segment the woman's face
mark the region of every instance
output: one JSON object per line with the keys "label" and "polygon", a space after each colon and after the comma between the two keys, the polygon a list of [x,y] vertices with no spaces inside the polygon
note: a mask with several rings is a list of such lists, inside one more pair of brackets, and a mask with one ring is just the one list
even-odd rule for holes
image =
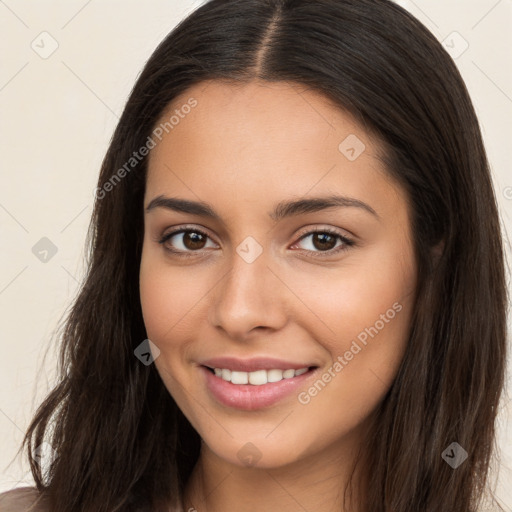
{"label": "woman's face", "polygon": [[[232,464],[276,467],[324,452],[333,454],[358,431],[387,392],[397,372],[407,344],[416,282],[416,272],[405,192],[390,179],[376,156],[378,145],[352,117],[331,105],[322,95],[294,84],[255,82],[240,87],[213,81],[196,85],[176,99],[163,117],[150,154],[144,206],[145,230],[140,276],[141,301],[148,338],[160,349],[154,363],[167,389],[212,452]],[[205,366],[218,367],[219,377]],[[306,373],[287,371],[308,368]]]}

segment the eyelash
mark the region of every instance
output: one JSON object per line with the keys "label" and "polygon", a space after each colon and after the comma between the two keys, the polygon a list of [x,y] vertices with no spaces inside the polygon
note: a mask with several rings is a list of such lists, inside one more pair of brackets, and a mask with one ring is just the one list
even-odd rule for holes
{"label": "eyelash", "polygon": [[[318,233],[333,235],[342,241],[344,245],[340,246],[335,249],[331,249],[326,251],[312,251],[306,250],[306,252],[317,254],[312,258],[319,258],[332,256],[346,251],[356,243],[353,240],[341,234],[337,231],[329,228],[321,228],[323,229],[311,230],[301,235],[297,242],[292,245],[294,245],[311,235]],[[191,232],[197,233],[209,238],[208,234],[201,230],[196,228],[188,228],[180,227],[162,236],[158,241],[159,244],[163,245],[176,234]],[[185,251],[177,250],[164,246],[164,249],[169,252],[180,257],[194,257],[196,254],[201,252],[201,250],[193,251]]]}

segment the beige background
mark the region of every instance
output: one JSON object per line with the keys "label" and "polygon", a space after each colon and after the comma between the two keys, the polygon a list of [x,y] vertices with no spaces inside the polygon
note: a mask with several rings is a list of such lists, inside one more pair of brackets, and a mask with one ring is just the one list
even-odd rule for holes
{"label": "beige background", "polygon": [[[0,370],[0,491],[32,483],[27,462],[17,459],[10,465],[36,405],[54,381],[55,353],[51,349],[43,366],[43,356],[56,323],[70,303],[83,273],[82,254],[100,163],[132,85],[149,55],[174,25],[202,2],[189,0],[153,0],[149,1],[105,0],[56,1],[0,0],[1,65],[0,70],[0,136],[1,152],[0,227],[0,304],[2,347]],[[447,40],[453,47],[454,57],[473,99],[481,124],[490,161],[504,229],[510,233],[512,209],[512,175],[509,164],[512,138],[512,0],[404,0],[399,2],[428,27],[440,41]],[[503,466],[500,470],[497,494],[505,510],[512,510],[512,402],[509,384],[500,414],[499,441]],[[43,237],[49,238],[58,250],[45,264],[33,254],[32,247]],[[508,255],[510,246],[506,235]]]}

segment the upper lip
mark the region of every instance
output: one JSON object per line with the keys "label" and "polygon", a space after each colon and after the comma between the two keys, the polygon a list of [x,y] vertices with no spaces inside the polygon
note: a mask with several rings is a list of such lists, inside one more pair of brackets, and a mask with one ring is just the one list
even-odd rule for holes
{"label": "upper lip", "polygon": [[241,371],[250,372],[259,370],[278,369],[284,370],[289,369],[299,369],[314,366],[313,364],[305,363],[301,363],[286,361],[269,357],[259,357],[248,359],[240,359],[233,357],[218,357],[202,361],[200,364],[211,368],[228,369],[236,371]]}

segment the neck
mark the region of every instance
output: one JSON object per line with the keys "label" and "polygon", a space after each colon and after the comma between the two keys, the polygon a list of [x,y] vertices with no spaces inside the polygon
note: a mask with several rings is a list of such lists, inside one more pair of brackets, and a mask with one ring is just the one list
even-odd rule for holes
{"label": "neck", "polygon": [[238,466],[218,457],[206,444],[202,443],[200,455],[184,491],[184,512],[225,512],[229,510],[240,512],[250,512],[268,510],[278,510],[282,512],[295,512],[299,510],[315,510],[315,512],[332,512],[332,510],[344,510],[348,512],[360,512],[357,503],[362,488],[359,465],[345,494],[345,488],[348,484],[359,445],[352,435],[350,439],[346,437],[335,446],[330,446],[321,452],[294,461],[282,466],[269,468]]}

